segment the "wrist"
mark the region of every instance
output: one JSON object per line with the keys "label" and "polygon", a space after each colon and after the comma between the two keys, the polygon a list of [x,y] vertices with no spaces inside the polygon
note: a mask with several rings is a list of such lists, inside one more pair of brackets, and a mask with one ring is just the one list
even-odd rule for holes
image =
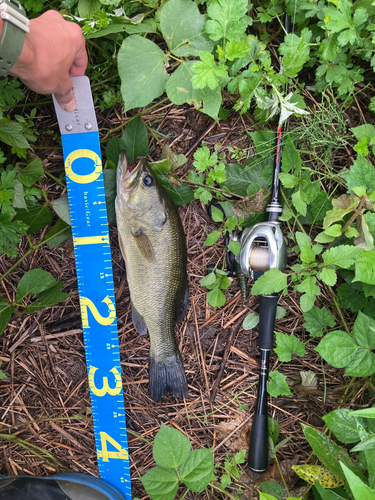
{"label": "wrist", "polygon": [[0,18],[1,22],[0,29],[0,77],[7,75],[18,59],[23,49],[25,38],[25,34],[29,32],[29,21],[25,16],[25,11],[20,3],[16,0],[0,0]]}

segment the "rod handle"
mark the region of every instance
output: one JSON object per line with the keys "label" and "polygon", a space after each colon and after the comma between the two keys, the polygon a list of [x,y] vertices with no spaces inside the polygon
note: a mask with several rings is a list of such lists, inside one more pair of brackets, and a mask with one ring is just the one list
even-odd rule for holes
{"label": "rod handle", "polygon": [[259,298],[259,338],[258,342],[259,348],[265,350],[269,350],[273,349],[274,331],[275,325],[275,321],[278,298],[278,294],[274,294],[270,295],[261,295]]}
{"label": "rod handle", "polygon": [[266,472],[268,465],[268,451],[269,447],[268,443],[269,439],[268,434],[268,415],[256,414],[255,413],[252,425],[249,448],[248,461],[248,466],[251,471],[260,474]]}

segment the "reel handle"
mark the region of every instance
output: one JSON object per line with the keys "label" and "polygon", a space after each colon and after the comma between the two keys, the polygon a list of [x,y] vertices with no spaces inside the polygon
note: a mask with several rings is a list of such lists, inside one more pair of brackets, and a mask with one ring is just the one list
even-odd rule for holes
{"label": "reel handle", "polygon": [[258,345],[261,350],[273,350],[274,333],[275,321],[278,298],[278,294],[272,294],[270,295],[261,295],[259,298],[259,330]]}
{"label": "reel handle", "polygon": [[268,414],[255,414],[253,419],[250,440],[248,458],[248,466],[251,471],[259,474],[263,473],[267,470],[269,449],[268,443],[269,439],[268,422]]}

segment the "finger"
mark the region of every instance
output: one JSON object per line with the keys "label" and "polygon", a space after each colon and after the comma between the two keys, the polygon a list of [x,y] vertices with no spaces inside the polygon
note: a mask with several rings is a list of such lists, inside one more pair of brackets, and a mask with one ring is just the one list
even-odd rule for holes
{"label": "finger", "polygon": [[83,49],[79,54],[78,53],[71,67],[69,72],[70,76],[83,76],[85,73],[88,61],[88,56],[84,46]]}
{"label": "finger", "polygon": [[70,84],[70,89],[68,92],[64,93],[55,92],[54,95],[61,108],[65,110],[66,111],[71,112],[75,110],[76,108],[76,103],[72,90],[72,84]]}

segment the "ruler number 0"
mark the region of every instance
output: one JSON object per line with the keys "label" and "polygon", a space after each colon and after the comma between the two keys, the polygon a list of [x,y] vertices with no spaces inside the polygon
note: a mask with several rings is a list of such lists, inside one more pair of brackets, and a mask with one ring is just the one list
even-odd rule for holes
{"label": "ruler number 0", "polygon": [[[124,448],[110,436],[105,432],[100,432],[100,437],[102,450],[98,450],[98,457],[103,459],[104,462],[108,462],[110,458],[111,459],[117,459],[128,460],[128,451]],[[107,446],[107,442],[111,444],[117,451],[108,451]]]}
{"label": "ruler number 0", "polygon": [[122,386],[121,374],[119,372],[114,366],[110,371],[114,376],[116,384],[114,388],[110,388],[108,381],[108,377],[102,377],[103,385],[101,389],[98,389],[95,385],[94,376],[95,378],[95,372],[99,369],[96,367],[90,366],[88,379],[89,381],[89,386],[92,393],[99,397],[105,396],[107,394],[114,396],[118,395],[121,392]]}
{"label": "ruler number 0", "polygon": [[[70,180],[76,183],[81,184],[87,184],[95,181],[100,175],[102,171],[102,165],[101,158],[93,151],[86,149],[79,149],[70,153],[65,160],[65,164],[66,174]],[[94,171],[89,174],[81,175],[74,172],[72,166],[74,161],[81,158],[91,159],[94,163]]]}

